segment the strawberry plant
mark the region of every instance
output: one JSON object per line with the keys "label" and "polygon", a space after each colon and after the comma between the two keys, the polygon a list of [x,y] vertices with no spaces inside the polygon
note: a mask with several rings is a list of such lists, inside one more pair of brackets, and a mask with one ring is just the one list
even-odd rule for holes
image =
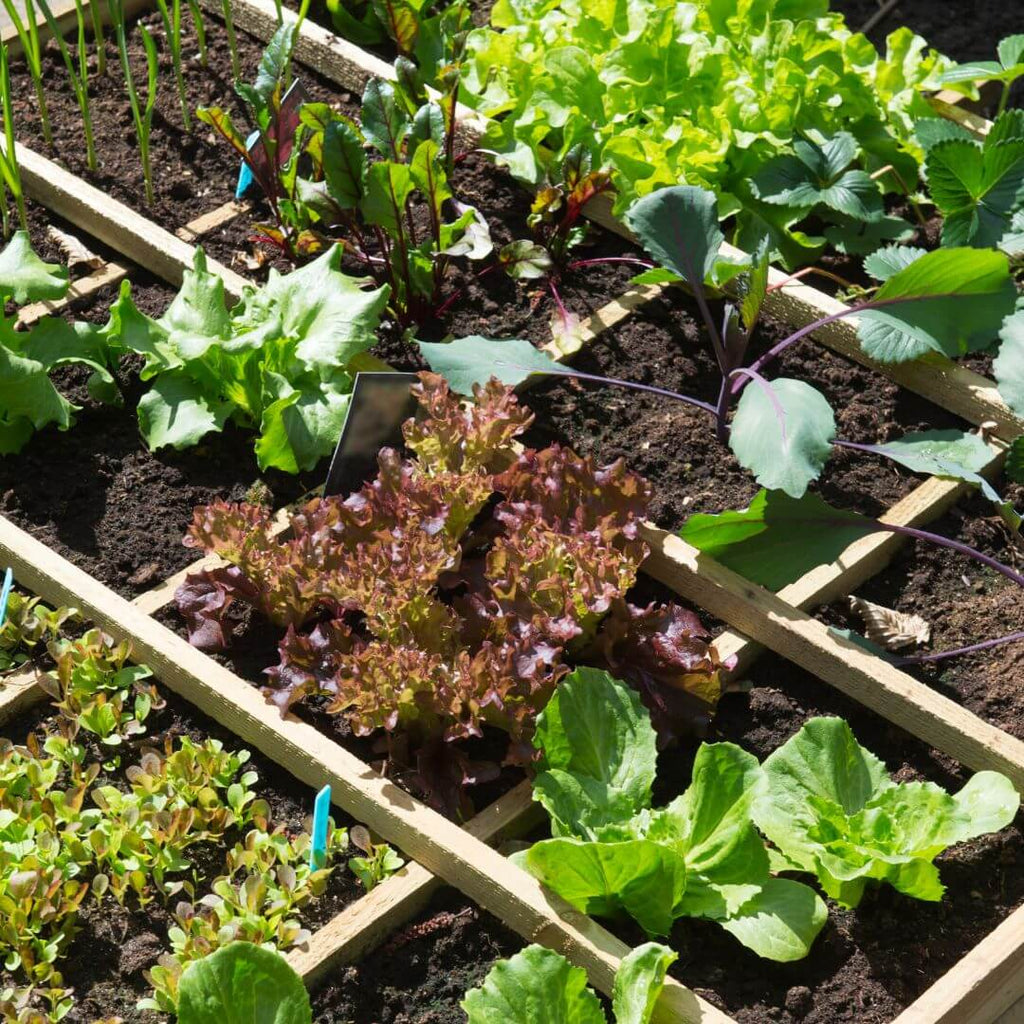
{"label": "strawberry plant", "polygon": [[955,65],[944,72],[942,79],[943,83],[953,85],[968,83],[972,85],[987,82],[999,82],[1002,86],[998,108],[1000,114],[1006,109],[1012,87],[1017,80],[1024,76],[1024,34],[1016,34],[1004,38],[997,44],[997,61],[973,61],[968,63]]}
{"label": "strawberry plant", "polygon": [[565,657],[618,663],[663,718],[666,731],[705,728],[719,695],[719,662],[697,617],[673,605],[637,609],[624,600],[647,550],[637,533],[650,489],[620,462],[603,468],[561,446],[518,452],[513,440],[533,419],[510,391],[494,382],[475,390],[475,402],[465,409],[440,378],[427,374],[414,389],[424,415],[405,424],[404,439],[415,459],[384,448],[377,478],[347,499],[315,500],[292,518],[290,539],[270,537],[270,513],[264,508],[219,502],[197,511],[185,543],[220,556],[228,565],[190,575],[175,597],[194,644],[209,649],[230,640],[230,612],[239,602],[253,606],[285,632],[267,696],[285,712],[300,701],[316,699],[331,713],[344,714],[356,735],[368,736],[383,730],[389,737],[389,755],[430,799],[452,812],[465,803],[462,786],[494,776],[497,766],[472,763],[457,744],[492,726],[509,733],[508,759],[529,762],[534,718],[565,671]]}

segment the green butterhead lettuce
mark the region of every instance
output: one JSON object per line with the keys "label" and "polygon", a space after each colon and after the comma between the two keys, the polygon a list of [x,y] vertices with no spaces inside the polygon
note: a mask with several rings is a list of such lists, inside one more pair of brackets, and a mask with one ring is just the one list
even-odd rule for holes
{"label": "green butterhead lettuce", "polygon": [[633,690],[599,670],[578,670],[562,681],[538,722],[535,744],[544,752],[533,793],[551,815],[554,838],[537,843],[515,860],[578,910],[599,915],[629,912],[650,935],[667,934],[677,918],[690,916],[714,919],[759,955],[784,962],[805,956],[827,915],[824,904],[807,885],[771,876],[767,850],[751,819],[751,807],[762,776],[756,759],[731,743],[703,744],[697,753],[690,789],[663,809],[651,808],[651,788],[655,775],[655,735],[646,710]]}
{"label": "green butterhead lettuce", "polygon": [[280,953],[248,942],[235,940],[188,966],[181,978],[177,1019],[180,1024],[250,1024],[256,1020],[266,1024],[310,1024],[312,1015],[309,998],[302,980]]}
{"label": "green butterhead lettuce", "polygon": [[[480,987],[469,991],[461,1005],[468,1017],[469,1024],[562,1024],[607,1024],[606,1016],[597,997],[587,985],[586,973],[555,952],[539,945],[530,945],[508,960],[498,961]],[[669,966],[677,957],[673,951],[654,942],[635,947],[622,961],[614,981],[613,1002],[616,1024],[649,1024]]]}
{"label": "green butterhead lettuce", "polygon": [[[491,27],[470,32],[460,99],[496,119],[482,140],[517,176],[539,184],[547,160],[561,160],[574,145],[585,145],[597,166],[611,167],[619,214],[638,197],[680,183],[709,187],[719,196],[724,215],[742,210],[738,226],[741,234],[768,214],[778,247],[793,260],[813,254],[815,242],[789,230],[821,197],[800,195],[766,211],[745,183],[770,158],[793,155],[795,145],[808,138],[849,138],[862,153],[863,167],[839,191],[826,194],[838,207],[874,217],[880,212],[874,187],[864,174],[892,163],[906,182],[915,180],[920,150],[913,136],[913,121],[931,112],[920,90],[936,88],[950,62],[926,50],[925,42],[905,28],[890,35],[884,56],[817,0],[716,0],[700,3],[669,0],[597,0],[498,0],[492,11]],[[848,169],[814,179],[831,189]]]}
{"label": "green butterhead lettuce", "polygon": [[754,802],[753,816],[759,827],[791,864],[815,874],[827,894],[848,907],[858,905],[869,880],[886,881],[907,895],[926,900],[940,900],[944,891],[933,859],[949,846],[1006,827],[1019,809],[1019,796],[1006,776],[991,771],[978,772],[955,796],[928,782],[893,783],[880,760],[858,744],[847,724],[838,718],[814,718],[763,763],[765,784]]}
{"label": "green butterhead lettuce", "polygon": [[129,283],[124,282],[104,334],[112,347],[144,355],[141,379],[154,381],[138,407],[139,426],[149,447],[190,447],[231,419],[258,432],[255,449],[261,470],[272,467],[293,473],[310,469],[333,449],[347,412],[356,360],[375,342],[374,333],[389,296],[387,288],[365,289],[366,282],[340,272],[341,249],[336,246],[308,265],[285,276],[272,269],[266,286],[247,288],[239,305],[229,310],[220,278],[208,272],[203,250],[197,250],[193,269],[185,274],[181,290],[159,321],[144,315],[134,306]]}

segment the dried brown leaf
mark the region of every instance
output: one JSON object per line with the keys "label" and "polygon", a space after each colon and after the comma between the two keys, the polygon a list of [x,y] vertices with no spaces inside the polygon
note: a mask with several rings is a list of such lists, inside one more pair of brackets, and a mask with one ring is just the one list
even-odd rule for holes
{"label": "dried brown leaf", "polygon": [[84,266],[92,270],[101,269],[105,264],[103,258],[95,254],[77,238],[50,225],[47,230],[48,238],[56,244],[65,256],[69,270]]}
{"label": "dried brown leaf", "polygon": [[930,624],[920,616],[901,612],[873,603],[861,598],[850,596],[849,603],[851,610],[860,616],[864,623],[867,638],[888,650],[893,651],[926,643],[930,639],[931,631]]}

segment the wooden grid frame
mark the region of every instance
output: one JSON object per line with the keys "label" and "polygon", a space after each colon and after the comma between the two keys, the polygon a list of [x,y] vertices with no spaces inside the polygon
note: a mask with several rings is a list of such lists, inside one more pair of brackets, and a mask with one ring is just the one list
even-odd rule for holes
{"label": "wooden grid frame", "polygon": [[[570,908],[486,845],[529,828],[539,819],[525,781],[460,829],[370,770],[368,766],[308,725],[270,714],[254,688],[154,620],[190,567],[129,603],[0,516],[0,560],[12,564],[21,583],[51,601],[73,604],[113,636],[133,640],[135,657],[152,665],[159,679],[311,785],[331,782],[336,803],[415,858],[405,869],[347,908],[314,935],[307,950],[289,958],[310,984],[334,965],[359,957],[421,909],[443,878],[528,939],[554,947],[588,970],[593,983],[606,993],[626,947],[597,923]],[[723,656],[737,655],[737,673],[748,667],[762,645],[769,647],[968,767],[1001,769],[1024,791],[1024,744],[885,662],[836,636],[802,611],[848,593],[883,567],[901,542],[892,534],[873,534],[852,544],[833,564],[820,566],[774,595],[709,559],[673,535],[649,525],[644,530],[652,552],[644,570],[731,625],[715,642]],[[17,147],[27,193],[46,208],[175,284],[192,261],[194,241],[244,212],[244,204],[226,204],[169,233],[26,147]],[[899,1016],[894,1024],[988,1024],[1024,996],[1024,913],[1021,907]],[[995,421],[988,472],[1000,469],[1007,445],[1024,427],[1002,402],[992,382],[941,359],[899,367],[878,367],[861,354],[853,321],[845,318],[814,335],[824,345],[880,372],[974,424]],[[348,89],[360,89],[370,75],[391,76],[389,65],[308,21],[302,27],[296,58]],[[772,270],[771,314],[798,327],[840,310],[837,300]],[[882,517],[893,524],[920,525],[941,515],[969,489],[963,484],[932,477]],[[660,295],[662,286],[630,289],[587,319],[577,350],[554,353],[565,358]],[[671,979],[658,1005],[655,1020],[724,1023],[732,1019]],[[271,0],[235,0],[236,26],[266,40],[277,26]],[[10,718],[41,697],[33,676],[22,672],[0,689],[0,721]],[[87,295],[129,274],[127,267],[112,262],[76,283],[68,301]],[[987,123],[941,99],[938,110],[982,135]],[[247,283],[237,273],[210,261],[233,298]],[[592,218],[621,236],[629,233],[604,208]],[[25,323],[61,304],[42,304],[21,311]],[[465,110],[462,126],[470,137],[481,128],[480,119]],[[201,0],[216,15],[219,0]]]}

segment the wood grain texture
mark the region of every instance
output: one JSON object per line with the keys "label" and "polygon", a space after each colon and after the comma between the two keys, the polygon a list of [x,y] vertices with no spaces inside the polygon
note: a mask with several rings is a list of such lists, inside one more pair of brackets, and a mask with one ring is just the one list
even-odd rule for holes
{"label": "wood grain texture", "polygon": [[[195,251],[194,247],[33,150],[17,142],[16,153],[25,190],[29,196],[102,242],[174,285],[180,285],[184,270],[192,267]],[[214,260],[207,260],[208,269],[222,278],[228,298],[238,300],[246,283],[241,276]]]}
{"label": "wood grain texture", "polygon": [[[117,639],[131,639],[135,657],[149,665],[163,683],[314,789],[330,783],[334,802],[437,876],[442,877],[527,939],[557,950],[586,970],[594,986],[610,994],[616,970],[629,948],[600,925],[542,889],[539,883],[473,835],[434,812],[308,724],[292,717],[280,719],[255,689],[127,601],[0,516],[0,563],[12,565],[21,584],[52,602],[71,604]],[[684,1021],[702,1024],[724,1024],[731,1019],[675,981],[668,982],[653,1019],[661,1024]]]}

